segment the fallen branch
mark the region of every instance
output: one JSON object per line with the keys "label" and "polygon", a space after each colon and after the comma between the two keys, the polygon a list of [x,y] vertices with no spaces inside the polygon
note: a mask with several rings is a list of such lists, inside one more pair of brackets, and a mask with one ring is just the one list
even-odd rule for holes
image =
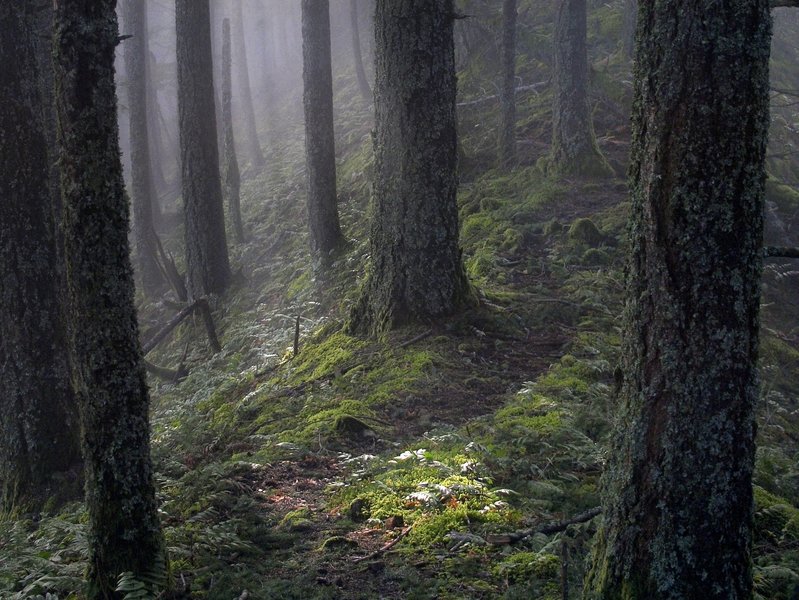
{"label": "fallen branch", "polygon": [[174,258],[170,253],[165,252],[158,235],[153,230],[153,235],[156,242],[158,253],[156,262],[163,276],[169,283],[179,300],[184,301],[188,300],[188,295],[184,278],[178,271]]}
{"label": "fallen branch", "polygon": [[399,345],[399,348],[405,348],[413,344],[423,340],[432,335],[433,331],[434,330],[430,329],[418,335],[411,339],[404,342]]}
{"label": "fallen branch", "polygon": [[142,344],[142,349],[143,355],[147,354],[157,346],[172,331],[191,314],[196,310],[200,312],[204,322],[211,347],[216,353],[222,350],[216,334],[211,313],[210,308],[206,299],[202,298],[183,308],[163,327],[146,342]]}
{"label": "fallen branch", "polygon": [[409,533],[413,526],[412,524],[402,530],[400,534],[396,538],[375,551],[365,556],[353,559],[354,564],[377,558],[392,548]]}
{"label": "fallen branch", "polygon": [[775,9],[773,8],[786,7],[799,7],[799,0],[770,0],[770,8]]}
{"label": "fallen branch", "polygon": [[144,365],[147,371],[153,375],[163,380],[171,382],[177,382],[184,378],[188,375],[188,371],[182,363],[179,366],[177,370],[172,370],[164,367],[160,367],[144,359]]}
{"label": "fallen branch", "polygon": [[601,507],[596,507],[579,514],[568,520],[542,525],[533,528],[502,534],[486,535],[486,542],[492,545],[506,545],[515,543],[521,541],[538,533],[549,535],[566,530],[570,525],[582,523],[589,521],[603,512]]}
{"label": "fallen branch", "polygon": [[799,258],[799,248],[766,246],[763,250],[763,254],[765,258]]}

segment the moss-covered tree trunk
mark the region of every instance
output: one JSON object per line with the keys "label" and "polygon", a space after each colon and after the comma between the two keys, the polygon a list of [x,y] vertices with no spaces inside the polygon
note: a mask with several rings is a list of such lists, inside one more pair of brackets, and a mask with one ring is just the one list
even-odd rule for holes
{"label": "moss-covered tree trunk", "polygon": [[242,111],[242,120],[244,136],[244,143],[251,165],[257,170],[262,169],[265,164],[265,159],[258,138],[249,72],[247,51],[242,6],[243,0],[232,0],[233,8],[233,36],[235,44],[234,49],[237,85],[237,90],[239,98],[239,105]]}
{"label": "moss-covered tree trunk", "polygon": [[587,15],[586,0],[563,0],[558,3],[554,34],[553,107],[553,134],[551,154],[552,171],[558,174],[593,177],[609,175],[612,171],[597,147],[588,99],[589,74],[587,55]]}
{"label": "moss-covered tree trunk", "polygon": [[370,237],[371,265],[360,298],[351,315],[350,329],[355,332],[376,335],[409,322],[431,322],[454,312],[472,300],[458,244],[456,90],[453,34],[454,8],[452,0],[378,0],[375,21],[376,78],[375,93],[376,127],[375,136],[376,178],[373,197],[373,220]]}
{"label": "moss-covered tree trunk", "polygon": [[337,206],[335,151],[329,5],[329,0],[302,0],[303,72],[304,91],[303,96],[305,120],[307,183],[308,193],[307,204],[311,249],[315,260],[325,263],[329,261],[330,256],[343,242],[339,221]]}
{"label": "moss-covered tree trunk", "polygon": [[89,518],[89,599],[113,599],[117,576],[122,572],[147,573],[163,555],[149,448],[148,393],[140,348],[134,301],[134,285],[128,245],[129,207],[125,198],[119,149],[114,74],[114,54],[119,38],[114,0],[56,0],[54,45],[59,158],[64,206],[64,231],[66,247],[71,350],[74,385],[77,393],[81,418],[81,444],[85,461],[86,502]]}
{"label": "moss-covered tree trunk", "polygon": [[766,138],[768,130],[768,66],[770,46],[770,22],[768,0],[732,0],[722,5],[712,0],[682,0],[641,4],[637,43],[631,174],[632,214],[620,420],[604,482],[604,523],[598,537],[586,597],[594,599],[751,599],[752,476],[755,445],[755,406],[758,396],[757,362]]}
{"label": "moss-covered tree trunk", "polygon": [[366,102],[372,103],[372,91],[367,79],[363,59],[363,54],[361,46],[360,25],[360,14],[358,0],[350,0],[350,18],[352,37],[354,65],[359,89],[361,95]]}
{"label": "moss-covered tree trunk", "polygon": [[240,173],[236,153],[232,114],[232,93],[231,70],[232,66],[231,51],[231,36],[229,19],[223,19],[222,48],[222,108],[223,134],[223,153],[222,178],[223,194],[227,202],[229,219],[237,241],[240,243],[244,241],[244,232],[240,208]]}
{"label": "moss-covered tree trunk", "polygon": [[4,67],[0,85],[0,281],[0,512],[14,508],[37,509],[52,495],[67,487],[65,482],[58,483],[59,475],[79,465],[77,405],[71,389],[61,306],[62,297],[56,252],[50,181],[50,164],[35,49],[36,13],[30,2],[8,2],[0,4],[0,62]]}
{"label": "moss-covered tree trunk", "polygon": [[148,103],[146,67],[148,58],[145,0],[122,0],[122,19],[127,32],[131,37],[124,42],[124,58],[128,84],[128,111],[130,119],[131,193],[134,220],[133,227],[139,273],[143,291],[149,297],[154,297],[161,288],[163,281],[157,261],[157,249],[153,219],[153,201],[157,204],[156,195],[151,173],[150,140],[147,115]]}
{"label": "moss-covered tree trunk", "polygon": [[502,70],[502,78],[501,99],[502,111],[499,142],[499,154],[501,168],[508,169],[513,167],[516,161],[516,104],[515,99],[516,77],[516,38],[517,16],[517,0],[503,0]]}
{"label": "moss-covered tree trunk", "polygon": [[178,66],[178,103],[183,197],[185,217],[185,237],[189,294],[195,298],[210,293],[222,293],[228,288],[231,276],[225,231],[223,202],[220,176],[212,61],[209,0],[176,0],[176,38]]}

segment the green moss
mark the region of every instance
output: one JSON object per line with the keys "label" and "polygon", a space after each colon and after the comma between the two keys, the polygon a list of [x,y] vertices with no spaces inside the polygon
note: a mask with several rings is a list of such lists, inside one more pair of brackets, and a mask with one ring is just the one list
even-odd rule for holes
{"label": "green moss", "polygon": [[278,527],[284,529],[295,532],[301,532],[310,530],[313,526],[313,523],[311,519],[312,514],[309,508],[300,508],[286,514],[279,523]]}
{"label": "green moss", "polygon": [[322,339],[315,339],[304,346],[292,364],[292,381],[299,383],[303,381],[315,380],[325,376],[334,374],[352,362],[356,353],[367,345],[364,341],[341,332],[336,332]]}
{"label": "green moss", "polygon": [[492,567],[492,571],[495,576],[505,579],[512,583],[528,581],[533,578],[544,579],[554,579],[560,575],[560,560],[557,556],[550,554],[526,551],[522,551],[513,554]]}
{"label": "green moss", "polygon": [[573,222],[568,231],[568,236],[571,241],[577,243],[584,244],[590,247],[596,247],[601,245],[604,241],[604,237],[592,220],[588,218],[579,218]]}

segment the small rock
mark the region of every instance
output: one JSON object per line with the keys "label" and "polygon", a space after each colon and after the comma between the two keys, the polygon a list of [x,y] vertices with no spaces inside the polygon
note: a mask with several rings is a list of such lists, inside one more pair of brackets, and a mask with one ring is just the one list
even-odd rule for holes
{"label": "small rock", "polygon": [[385,529],[393,529],[400,528],[404,527],[404,518],[400,515],[395,515],[388,518],[385,523]]}

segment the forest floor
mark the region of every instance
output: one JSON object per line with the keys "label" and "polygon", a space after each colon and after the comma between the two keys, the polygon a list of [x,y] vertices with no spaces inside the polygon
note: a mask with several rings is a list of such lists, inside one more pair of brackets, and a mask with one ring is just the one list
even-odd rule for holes
{"label": "forest floor", "polygon": [[[369,107],[349,100],[337,115],[340,211],[348,246],[324,274],[311,263],[305,230],[303,137],[297,103],[287,102],[263,129],[268,166],[259,173],[245,171],[242,202],[249,240],[230,247],[237,283],[225,297],[210,299],[223,350],[212,352],[200,321],[186,321],[147,358],[162,367],[186,366],[189,374],[179,382],[151,380],[153,451],[174,598],[240,599],[497,598],[578,598],[595,521],[589,519],[545,533],[534,529],[581,515],[600,505],[598,487],[613,410],[621,324],[625,225],[628,206],[623,175],[628,135],[623,111],[597,124],[600,145],[620,177],[601,181],[548,179],[531,157],[508,174],[494,169],[486,158],[493,152],[493,130],[479,127],[486,115],[462,115],[464,157],[459,200],[465,265],[475,288],[476,306],[448,321],[398,330],[377,341],[350,337],[342,328],[356,296],[368,253],[368,194],[372,166]],[[790,271],[780,267],[767,273],[758,464],[755,574],[758,598],[787,599],[799,579],[799,474],[797,467],[799,361],[796,295],[783,285]],[[41,521],[0,522],[0,549],[17,557],[0,567],[0,598],[29,598],[50,592],[69,598],[79,587],[86,554],[82,536],[82,506],[76,503]],[[546,147],[546,96],[521,101],[520,149]],[[140,306],[142,337],[145,341],[176,312],[173,303],[161,301]],[[770,195],[783,214],[799,214],[799,193],[772,184]],[[182,233],[179,228],[165,235],[165,246],[179,257]],[[337,93],[352,99],[352,86],[339,83]],[[298,315],[300,320],[299,352],[292,349]],[[522,530],[527,534],[513,543],[506,534]]]}

